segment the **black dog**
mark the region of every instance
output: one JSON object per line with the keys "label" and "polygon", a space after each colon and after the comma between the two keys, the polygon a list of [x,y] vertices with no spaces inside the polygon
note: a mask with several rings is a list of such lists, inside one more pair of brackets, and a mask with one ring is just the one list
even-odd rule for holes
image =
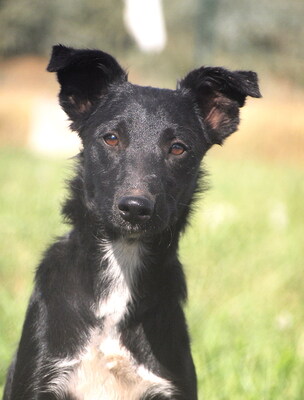
{"label": "black dog", "polygon": [[199,190],[200,163],[207,150],[215,143],[221,144],[226,137],[236,130],[239,122],[239,107],[243,107],[246,96],[260,97],[256,73],[241,71],[230,72],[221,68],[200,68],[189,73],[179,84],[177,90],[171,90],[137,86],[127,82],[127,75],[112,56],[96,50],[77,50],[58,45],[54,47],[48,70],[57,73],[61,89],[59,102],[72,121],[71,127],[82,138],[83,150],[79,157],[78,172],[70,187],[70,196],[63,209],[63,213],[73,226],[71,232],[50,247],[36,273],[36,284],[29,306],[18,351],[9,372],[4,396],[4,400],[48,400],[52,399],[85,400],[121,400],[164,399],[197,400],[196,379],[182,305],[186,298],[186,287],[181,265],[177,257],[179,237],[185,226],[195,192]]}

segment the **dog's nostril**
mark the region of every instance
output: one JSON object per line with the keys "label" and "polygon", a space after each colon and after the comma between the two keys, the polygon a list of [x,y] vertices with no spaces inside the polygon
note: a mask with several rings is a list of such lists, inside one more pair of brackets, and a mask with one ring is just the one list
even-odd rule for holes
{"label": "dog's nostril", "polygon": [[120,211],[122,218],[129,222],[133,223],[137,223],[142,222],[150,218],[153,212],[154,208],[154,203],[149,199],[143,196],[124,196],[119,200],[118,207]]}

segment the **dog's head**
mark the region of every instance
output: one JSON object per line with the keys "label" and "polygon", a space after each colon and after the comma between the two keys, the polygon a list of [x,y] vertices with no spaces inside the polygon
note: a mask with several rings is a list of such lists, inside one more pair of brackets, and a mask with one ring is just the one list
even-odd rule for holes
{"label": "dog's head", "polygon": [[222,68],[201,68],[193,71],[180,81],[176,90],[161,89],[134,85],[128,82],[126,73],[112,56],[97,50],[77,50],[59,45],[54,47],[48,70],[57,74],[61,89],[59,96],[60,104],[72,122],[71,127],[77,131],[83,143],[84,189],[87,205],[94,213],[108,233],[135,236],[145,234],[152,234],[176,227],[180,228],[184,225],[189,208],[198,181],[200,163],[207,150],[215,143],[221,144],[225,138],[236,130],[239,122],[239,108],[244,105],[246,96],[260,97],[256,73],[249,71],[228,71]]}

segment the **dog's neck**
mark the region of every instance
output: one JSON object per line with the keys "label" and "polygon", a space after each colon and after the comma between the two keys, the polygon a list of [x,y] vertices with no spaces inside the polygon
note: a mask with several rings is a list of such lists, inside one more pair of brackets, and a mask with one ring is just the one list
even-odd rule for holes
{"label": "dog's neck", "polygon": [[[141,319],[145,313],[158,306],[160,299],[168,298],[174,301],[184,301],[186,297],[186,286],[181,266],[177,259],[176,251],[168,248],[164,249],[164,243],[159,243],[157,248],[155,243],[137,240],[126,240],[124,237],[114,241],[102,240],[99,245],[101,257],[100,268],[100,280],[101,286],[97,287],[96,298],[100,297],[96,304],[96,314],[98,318],[104,318],[104,313],[111,314],[118,321],[122,319],[121,311],[126,316],[126,308],[133,311],[131,313],[135,319]],[[106,285],[102,284],[106,281]]]}
{"label": "dog's neck", "polygon": [[[177,251],[178,241],[176,236],[172,236],[171,233],[166,232],[161,235],[132,239],[123,236],[112,239],[106,238],[97,239],[99,253],[100,255],[100,265],[101,271],[106,273],[109,278],[114,282],[120,279],[124,280],[130,291],[135,296],[141,293],[142,286],[141,281],[148,279],[151,284],[157,279],[159,274],[163,274],[174,265],[179,265],[177,257]],[[111,287],[111,281],[108,281],[108,286]]]}

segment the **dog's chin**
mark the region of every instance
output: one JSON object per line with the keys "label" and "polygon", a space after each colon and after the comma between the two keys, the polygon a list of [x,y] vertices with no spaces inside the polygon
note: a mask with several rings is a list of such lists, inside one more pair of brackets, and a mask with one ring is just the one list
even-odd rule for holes
{"label": "dog's chin", "polygon": [[163,230],[159,227],[142,225],[140,224],[131,225],[133,224],[125,224],[121,226],[120,225],[119,231],[120,235],[125,238],[128,239],[138,239],[151,237],[158,233],[159,233]]}
{"label": "dog's chin", "polygon": [[102,227],[102,231],[110,238],[114,239],[123,238],[132,240],[141,239],[147,239],[152,238],[156,235],[160,234],[167,230],[170,224],[170,219],[166,216],[162,218],[152,218],[148,220],[141,223],[133,223],[126,221],[119,215],[99,215],[100,226]]}
{"label": "dog's chin", "polygon": [[107,223],[106,229],[110,235],[110,237],[112,233],[115,237],[122,237],[126,239],[134,240],[139,239],[151,238],[157,234],[159,234],[166,229],[166,224],[155,224],[147,222],[140,224],[132,224],[122,220],[118,221],[111,221],[108,225]]}

